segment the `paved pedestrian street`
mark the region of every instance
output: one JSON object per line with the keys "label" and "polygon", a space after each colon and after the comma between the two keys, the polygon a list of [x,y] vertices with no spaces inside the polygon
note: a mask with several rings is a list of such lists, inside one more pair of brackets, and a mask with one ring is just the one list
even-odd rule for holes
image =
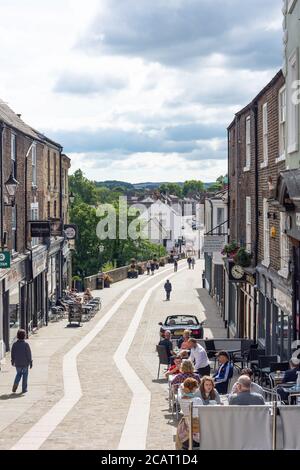
{"label": "paved pedestrian street", "polygon": [[[159,322],[164,320],[167,315],[181,313],[196,314],[200,320],[206,320],[204,337],[226,337],[226,330],[213,301],[205,290],[201,288],[203,262],[198,261],[194,270],[188,270],[185,260],[179,264],[178,273],[174,274],[171,264],[162,268],[152,277],[142,276],[137,280],[125,280],[112,285],[110,289],[94,292],[93,295],[101,296],[103,303],[101,311],[89,322],[78,328],[68,327],[67,320],[59,321],[37,331],[29,340],[33,355],[33,367],[29,375],[29,386],[27,395],[10,394],[15,371],[7,355],[0,374],[0,449],[86,449],[90,450],[125,449],[171,450],[175,448],[174,438],[177,426],[169,410],[167,384],[163,376],[163,366],[159,380],[157,380],[158,359],[156,349],[159,338]],[[166,302],[163,286],[167,278],[171,280],[173,288],[170,302]]]}

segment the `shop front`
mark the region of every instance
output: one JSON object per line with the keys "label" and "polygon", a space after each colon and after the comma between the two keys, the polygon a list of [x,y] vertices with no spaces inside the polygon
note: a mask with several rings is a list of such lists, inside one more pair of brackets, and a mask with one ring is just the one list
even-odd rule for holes
{"label": "shop front", "polygon": [[274,271],[269,271],[265,268],[259,267],[259,293],[258,316],[258,338],[259,346],[266,350],[266,355],[278,355],[282,361],[286,361],[290,359],[292,352],[292,345],[294,333],[293,330],[292,297],[292,292],[290,284],[286,282]]}
{"label": "shop front", "polygon": [[46,246],[40,246],[32,252],[32,258],[31,262],[32,270],[32,281],[30,285],[30,308],[28,314],[28,332],[33,331],[44,325],[47,321],[46,313],[47,311],[47,291],[46,287],[47,265],[48,255]]}
{"label": "shop front", "polygon": [[[256,296],[255,285],[256,283],[255,274],[250,272],[246,274],[246,280],[245,284],[241,285],[241,301],[243,304],[242,310],[244,311],[244,319],[243,324],[241,330],[241,337],[256,340],[256,317],[255,319],[256,311]],[[247,272],[247,269],[244,270]]]}
{"label": "shop front", "polygon": [[1,307],[0,312],[2,312],[0,321],[1,331],[0,342],[1,340],[1,349],[0,354],[4,354],[10,350],[12,344],[16,338],[17,332],[19,328],[25,328],[26,324],[26,315],[25,311],[26,299],[26,289],[27,261],[26,257],[19,257],[12,262],[11,267],[2,278],[1,283]]}
{"label": "shop front", "polygon": [[59,239],[51,241],[49,252],[47,279],[47,284],[48,296],[50,303],[50,305],[55,304],[58,299],[62,297],[63,285],[63,245],[64,239],[60,237]]}

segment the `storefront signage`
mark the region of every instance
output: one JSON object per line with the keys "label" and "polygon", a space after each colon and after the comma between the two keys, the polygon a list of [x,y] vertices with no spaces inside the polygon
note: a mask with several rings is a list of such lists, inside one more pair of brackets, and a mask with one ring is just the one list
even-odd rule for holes
{"label": "storefront signage", "polygon": [[204,236],[204,240],[203,251],[206,253],[221,253],[224,248],[226,241],[225,236],[211,235],[206,235],[208,236]]}
{"label": "storefront signage", "polygon": [[11,256],[9,251],[3,251],[1,252],[0,253],[0,268],[2,269],[6,269],[10,268],[11,264]]}
{"label": "storefront signage", "polygon": [[251,285],[254,286],[256,284],[256,280],[254,276],[252,275],[247,275],[246,278],[246,282]]}
{"label": "storefront signage", "polygon": [[274,299],[276,299],[276,304],[289,314],[292,314],[292,297],[286,294],[280,290],[278,289],[274,289]]}
{"label": "storefront signage", "polygon": [[77,225],[72,224],[70,225],[64,225],[64,232],[67,239],[68,240],[75,240],[77,237],[78,232],[78,228]]}
{"label": "storefront signage", "polygon": [[30,226],[30,233],[32,238],[49,238],[50,236],[50,223],[47,221],[31,221],[29,222]]}
{"label": "storefront signage", "polygon": [[5,279],[5,286],[6,290],[8,290],[23,280],[26,276],[26,262],[22,261],[12,267],[11,268],[8,273]]}
{"label": "storefront signage", "polygon": [[47,264],[47,252],[43,252],[37,255],[33,255],[32,264],[32,272],[33,278],[35,278],[41,273],[46,270]]}

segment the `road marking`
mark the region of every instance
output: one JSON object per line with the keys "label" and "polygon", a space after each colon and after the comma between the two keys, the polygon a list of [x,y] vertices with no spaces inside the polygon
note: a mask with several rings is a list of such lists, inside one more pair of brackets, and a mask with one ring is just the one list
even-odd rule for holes
{"label": "road marking", "polygon": [[[57,402],[10,450],[38,450],[54,431],[76,404],[82,396],[82,391],[77,368],[77,357],[93,340],[103,329],[109,321],[132,292],[136,290],[148,282],[155,278],[150,277],[132,287],[124,293],[104,316],[87,335],[64,356],[63,363],[63,372],[64,394],[63,398]],[[169,268],[163,272],[166,272],[173,268]]]}
{"label": "road marking", "polygon": [[[133,394],[130,407],[119,444],[118,450],[146,450],[146,446],[151,404],[151,393],[127,361],[126,357],[133,341],[144,313],[145,308],[154,290],[155,290],[168,279],[173,277],[178,273],[174,273],[166,277],[146,292],[139,305],[127,331],[114,356],[114,361],[120,372]],[[187,268],[185,267],[177,271],[179,273]]]}

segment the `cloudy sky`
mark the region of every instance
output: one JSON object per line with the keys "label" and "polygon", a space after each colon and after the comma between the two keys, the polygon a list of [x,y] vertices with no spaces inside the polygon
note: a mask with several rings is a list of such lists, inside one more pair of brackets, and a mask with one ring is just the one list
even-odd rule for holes
{"label": "cloudy sky", "polygon": [[212,182],[221,174],[226,173],[226,128],[233,118],[234,112],[245,105],[272,77],[282,65],[282,0],[131,0],[0,0],[0,97],[27,122],[62,144],[72,159],[72,171],[80,168],[93,180],[117,179],[131,182],[152,181],[181,181],[194,178]]}

